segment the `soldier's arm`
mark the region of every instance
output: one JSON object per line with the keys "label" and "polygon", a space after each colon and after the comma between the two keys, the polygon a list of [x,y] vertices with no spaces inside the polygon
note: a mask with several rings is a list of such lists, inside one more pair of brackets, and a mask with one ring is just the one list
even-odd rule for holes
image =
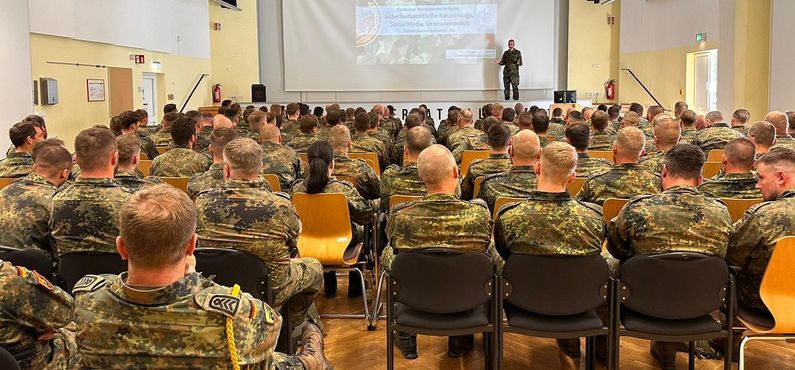
{"label": "soldier's arm", "polygon": [[505,59],[506,53],[507,51],[503,53],[501,58],[498,62],[498,64],[502,66],[503,65],[505,65]]}
{"label": "soldier's arm", "polygon": [[380,197],[380,182],[374,171],[368,166],[364,166],[365,180],[362,187],[364,191],[362,194],[366,199],[376,199]]}
{"label": "soldier's arm", "polygon": [[522,60],[521,51],[520,53],[517,49],[518,55],[519,53],[518,61],[517,65],[520,66],[524,65],[523,64],[523,58]]}
{"label": "soldier's arm", "polygon": [[742,267],[747,263],[753,250],[763,243],[763,230],[765,230],[765,225],[760,225],[757,221],[758,218],[752,213],[747,213],[742,220],[738,221],[735,226],[735,230],[729,241],[726,257],[726,261],[732,266]]}
{"label": "soldier's arm", "polygon": [[363,198],[356,190],[347,186],[344,188],[346,189],[345,193],[348,203],[351,220],[356,223],[362,225],[370,224],[372,221],[373,210],[368,201]]}
{"label": "soldier's arm", "polygon": [[503,223],[500,217],[498,215],[494,228],[494,243],[496,250],[503,260],[507,260],[511,253],[508,247],[508,243],[505,232]]}
{"label": "soldier's arm", "polygon": [[470,170],[464,178],[461,183],[461,199],[468,200],[472,199],[473,191],[474,183],[473,185],[474,180],[472,176],[471,166]]}
{"label": "soldier's arm", "polygon": [[0,264],[0,305],[4,314],[11,318],[17,324],[33,328],[38,334],[63,327],[72,322],[74,310],[74,299],[64,291],[53,285],[43,277],[35,272],[22,267],[15,267],[7,262]]}
{"label": "soldier's arm", "polygon": [[608,227],[608,240],[607,249],[613,257],[622,261],[628,259],[632,255],[630,250],[628,230],[629,224],[628,226],[625,213],[629,207],[624,207],[616,218]]}
{"label": "soldier's arm", "polygon": [[577,200],[586,202],[593,203],[593,195],[590,188],[590,181],[586,181],[583,186],[580,190],[576,195]]}

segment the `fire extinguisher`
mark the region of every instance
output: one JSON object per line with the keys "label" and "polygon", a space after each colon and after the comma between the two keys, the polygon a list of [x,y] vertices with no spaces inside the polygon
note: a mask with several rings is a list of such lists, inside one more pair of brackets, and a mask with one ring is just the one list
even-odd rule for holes
{"label": "fire extinguisher", "polygon": [[606,98],[609,100],[611,100],[615,99],[615,80],[612,79],[607,81],[604,85]]}
{"label": "fire extinguisher", "polygon": [[222,101],[220,84],[214,84],[212,88],[213,102],[215,103],[219,103]]}

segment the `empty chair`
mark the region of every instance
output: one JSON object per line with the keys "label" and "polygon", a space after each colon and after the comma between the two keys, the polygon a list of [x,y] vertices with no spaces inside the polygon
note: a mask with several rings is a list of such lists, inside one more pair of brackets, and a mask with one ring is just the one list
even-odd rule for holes
{"label": "empty chair", "polygon": [[706,179],[711,178],[718,174],[721,171],[722,167],[722,163],[720,162],[706,162],[704,163],[703,172],[703,178]]}
{"label": "empty chair", "polygon": [[278,192],[282,191],[279,180],[278,176],[277,176],[273,174],[263,174],[262,177],[267,181],[270,186],[272,191],[274,192]]}
{"label": "empty chair", "polygon": [[379,163],[379,159],[377,154],[373,152],[349,152],[348,154],[350,158],[355,159],[362,159],[366,161],[368,165],[372,168],[376,176],[380,177],[381,171]]}
{"label": "empty chair", "polygon": [[708,152],[707,158],[707,162],[721,162],[723,157],[724,151],[726,150],[722,149],[713,149]]}
{"label": "empty chair", "polygon": [[75,284],[86,275],[91,274],[118,274],[127,270],[127,262],[121,259],[121,256],[117,253],[100,253],[78,252],[73,252],[60,255],[58,268],[59,274],[64,284],[63,288],[70,293]]}
{"label": "empty chair", "polygon": [[603,205],[603,211],[604,219],[609,222],[615,218],[620,212],[623,207],[628,203],[628,199],[610,198],[606,199]]}
{"label": "empty chair", "polygon": [[0,177],[0,189],[1,189],[16,181],[20,179],[19,177]]}
{"label": "empty chair", "polygon": [[151,168],[153,164],[151,160],[140,160],[139,163],[139,168],[144,176],[150,176],[151,172]]}

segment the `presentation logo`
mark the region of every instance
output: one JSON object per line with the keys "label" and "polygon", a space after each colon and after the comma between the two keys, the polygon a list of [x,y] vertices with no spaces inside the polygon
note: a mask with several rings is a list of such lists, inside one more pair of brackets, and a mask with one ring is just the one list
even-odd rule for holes
{"label": "presentation logo", "polygon": [[371,43],[377,39],[380,33],[382,22],[382,14],[379,5],[374,1],[368,1],[366,6],[357,6],[356,9],[356,47],[363,47]]}

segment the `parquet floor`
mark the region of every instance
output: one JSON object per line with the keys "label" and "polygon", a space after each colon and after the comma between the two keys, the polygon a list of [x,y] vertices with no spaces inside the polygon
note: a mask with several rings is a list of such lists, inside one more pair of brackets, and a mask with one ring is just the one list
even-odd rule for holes
{"label": "parquet floor", "polygon": [[[327,334],[325,345],[325,353],[338,370],[386,369],[386,349],[385,322],[379,319],[376,331],[367,331],[365,321],[361,319],[323,319]],[[503,369],[584,369],[585,362],[572,359],[559,352],[554,340],[528,337],[506,333]],[[447,358],[447,339],[442,337],[419,336],[418,341],[419,358],[407,361],[395,349],[395,370],[410,370],[440,369],[445,370],[484,369],[484,359],[481,336],[476,336],[475,350],[457,359]],[[753,342],[746,349],[746,369],[753,370],[795,369],[795,344],[776,344]],[[620,368],[630,370],[659,369],[649,353],[649,341],[631,338],[622,338]],[[330,300],[320,297],[318,301],[318,308],[321,313],[361,313],[362,307],[361,299],[347,299],[345,295],[347,287],[347,276],[339,274],[339,288],[337,297]],[[722,369],[722,360],[696,360],[696,369],[708,370]],[[687,354],[679,353],[677,360],[677,369],[687,369]],[[605,369],[600,365],[597,369]],[[735,362],[733,368],[738,368]],[[582,347],[584,354],[584,341]]]}

